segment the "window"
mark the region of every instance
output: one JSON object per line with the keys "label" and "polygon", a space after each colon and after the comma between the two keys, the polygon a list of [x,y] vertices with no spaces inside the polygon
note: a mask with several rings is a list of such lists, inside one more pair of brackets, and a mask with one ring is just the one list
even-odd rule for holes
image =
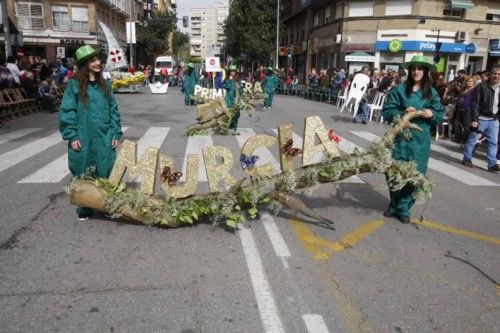
{"label": "window", "polygon": [[331,21],[331,7],[329,6],[324,8],[324,23],[327,23]]}
{"label": "window", "polygon": [[373,9],[374,5],[373,0],[350,0],[349,9],[349,17],[360,17],[373,16]]}
{"label": "window", "polygon": [[72,19],[72,29],[73,31],[84,32],[88,32],[88,11],[87,7],[81,7],[73,6],[71,7]]}
{"label": "window", "polygon": [[465,9],[461,8],[452,8],[451,2],[446,2],[444,6],[443,12],[443,16],[463,18]]}
{"label": "window", "polygon": [[41,30],[44,28],[43,13],[43,9],[41,1],[16,1],[16,14],[18,26],[22,29]]}
{"label": "window", "polygon": [[336,20],[342,18],[343,16],[343,1],[338,1],[340,2],[337,2],[335,10],[335,18]]}
{"label": "window", "polygon": [[413,1],[411,0],[386,0],[386,4],[385,15],[408,15],[412,14],[412,9]]}
{"label": "window", "polygon": [[69,30],[70,25],[69,24],[69,17],[68,8],[67,6],[53,5],[51,6],[52,14],[52,21],[53,29],[56,30]]}
{"label": "window", "polygon": [[320,16],[318,12],[317,11],[314,15],[313,22],[313,26],[315,27],[319,25]]}
{"label": "window", "polygon": [[489,9],[487,10],[486,19],[487,21],[500,22],[500,9],[497,10],[493,9]]}

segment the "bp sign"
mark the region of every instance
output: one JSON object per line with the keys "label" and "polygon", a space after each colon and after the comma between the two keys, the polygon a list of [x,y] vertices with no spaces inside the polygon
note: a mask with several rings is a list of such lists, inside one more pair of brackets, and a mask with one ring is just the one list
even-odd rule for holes
{"label": "bp sign", "polygon": [[393,52],[397,52],[401,49],[403,45],[401,41],[397,39],[393,39],[388,43],[388,47],[389,51]]}

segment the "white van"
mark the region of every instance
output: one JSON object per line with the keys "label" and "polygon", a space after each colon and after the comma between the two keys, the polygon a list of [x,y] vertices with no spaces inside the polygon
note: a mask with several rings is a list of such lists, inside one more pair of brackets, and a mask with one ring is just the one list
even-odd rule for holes
{"label": "white van", "polygon": [[171,75],[173,67],[175,66],[175,62],[172,57],[173,56],[158,56],[155,61],[154,71],[155,75],[159,75],[160,73],[160,69],[163,68],[167,68],[169,76],[170,75]]}

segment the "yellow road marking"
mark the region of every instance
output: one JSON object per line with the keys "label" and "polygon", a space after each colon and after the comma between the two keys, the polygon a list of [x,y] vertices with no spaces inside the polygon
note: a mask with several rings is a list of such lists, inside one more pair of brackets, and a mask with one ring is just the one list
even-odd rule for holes
{"label": "yellow road marking", "polygon": [[300,241],[304,247],[315,259],[320,261],[329,260],[332,255],[345,249],[346,248],[351,248],[361,240],[375,231],[386,222],[382,220],[370,221],[354,229],[345,235],[338,241],[330,241],[317,236],[313,233],[305,223],[294,220],[289,220]]}
{"label": "yellow road marking", "polygon": [[428,221],[425,220],[421,222],[420,220],[416,219],[412,219],[412,223],[418,226],[423,226],[431,228],[450,233],[456,235],[486,242],[491,243],[496,245],[500,245],[500,239],[493,237],[484,235],[453,227]]}

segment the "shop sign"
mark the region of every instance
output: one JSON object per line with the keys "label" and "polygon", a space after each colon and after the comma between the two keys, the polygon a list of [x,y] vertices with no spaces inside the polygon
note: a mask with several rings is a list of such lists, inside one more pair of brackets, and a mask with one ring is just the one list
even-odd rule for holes
{"label": "shop sign", "polygon": [[342,45],[341,48],[341,52],[347,53],[348,52],[364,51],[365,52],[373,52],[374,50],[374,44],[348,44],[346,45]]}
{"label": "shop sign", "polygon": [[466,53],[470,54],[474,54],[476,52],[476,48],[477,48],[475,44],[474,43],[470,43],[468,44],[467,44],[465,49]]}
{"label": "shop sign", "polygon": [[352,56],[346,55],[345,57],[345,61],[348,62],[373,62],[375,61],[375,57],[370,55],[364,56],[355,56],[357,55]]}
{"label": "shop sign", "polygon": [[394,52],[394,53],[397,52],[401,50],[403,45],[401,41],[397,39],[394,39],[389,42],[388,47],[389,51]]}
{"label": "shop sign", "polygon": [[60,39],[60,44],[65,45],[83,45],[85,44],[84,40],[72,39]]}
{"label": "shop sign", "polygon": [[498,39],[494,39],[490,40],[489,45],[490,43],[490,50],[500,50],[500,40]]}
{"label": "shop sign", "polygon": [[[410,51],[415,51],[436,52],[436,43],[429,41],[401,41],[401,50]],[[440,52],[451,53],[466,53],[466,44],[458,43],[441,43]],[[378,51],[385,51],[389,49],[389,44],[393,41],[377,41],[375,44],[375,49]]]}

